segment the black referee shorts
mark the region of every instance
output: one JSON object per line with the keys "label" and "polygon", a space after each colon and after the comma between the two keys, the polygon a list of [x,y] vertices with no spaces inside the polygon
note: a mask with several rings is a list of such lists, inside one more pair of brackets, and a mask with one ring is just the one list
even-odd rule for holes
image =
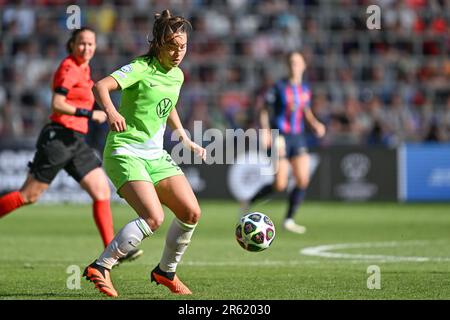
{"label": "black referee shorts", "polygon": [[84,134],[68,129],[57,123],[48,123],[42,130],[36,144],[37,149],[33,161],[28,164],[32,176],[39,181],[50,184],[62,168],[79,183],[85,175],[94,169],[101,166],[102,162],[92,148],[90,148],[84,140]]}

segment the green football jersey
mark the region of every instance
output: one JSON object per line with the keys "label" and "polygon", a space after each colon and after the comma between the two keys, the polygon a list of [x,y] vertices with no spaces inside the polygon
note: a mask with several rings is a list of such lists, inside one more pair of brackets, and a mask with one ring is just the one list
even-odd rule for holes
{"label": "green football jersey", "polygon": [[121,87],[122,93],[119,112],[126,120],[127,130],[123,132],[110,131],[106,141],[105,156],[118,155],[129,155],[147,159],[154,159],[162,157],[164,133],[168,116],[177,103],[184,76],[180,68],[175,67],[167,71],[162,67],[156,58],[138,57],[129,64],[122,67],[111,74]]}

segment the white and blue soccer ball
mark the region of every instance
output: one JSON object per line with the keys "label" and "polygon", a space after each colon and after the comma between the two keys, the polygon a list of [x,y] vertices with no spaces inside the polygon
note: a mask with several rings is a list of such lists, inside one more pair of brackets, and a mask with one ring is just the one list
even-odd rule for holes
{"label": "white and blue soccer ball", "polygon": [[275,237],[275,227],[271,219],[265,214],[258,212],[252,212],[254,213],[249,213],[241,217],[235,228],[235,235],[237,241],[241,247],[248,251],[257,252],[267,249],[272,243]]}

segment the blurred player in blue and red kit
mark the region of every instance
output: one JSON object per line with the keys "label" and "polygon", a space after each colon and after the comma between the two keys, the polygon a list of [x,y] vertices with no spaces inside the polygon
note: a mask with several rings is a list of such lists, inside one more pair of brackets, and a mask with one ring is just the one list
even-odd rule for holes
{"label": "blurred player in blue and red kit", "polygon": [[303,55],[296,50],[288,54],[287,61],[289,73],[288,77],[280,80],[269,91],[266,98],[266,107],[262,111],[260,117],[261,127],[267,133],[271,129],[278,129],[280,134],[274,142],[269,134],[264,135],[266,147],[271,148],[273,152],[277,152],[278,161],[273,184],[267,185],[261,188],[249,202],[243,204],[242,211],[248,211],[249,205],[275,191],[285,191],[288,185],[288,179],[289,165],[291,165],[292,173],[295,179],[295,186],[289,196],[289,204],[283,225],[286,230],[300,234],[305,232],[306,228],[295,223],[293,218],[303,199],[309,183],[309,165],[310,161],[305,134],[305,120],[318,138],[323,137],[326,130],[325,126],[317,120],[311,109],[311,92],[309,86],[302,81],[303,76],[306,66]]}
{"label": "blurred player in blue and red kit", "polygon": [[[26,180],[20,190],[9,193],[0,198],[0,218],[21,206],[35,203],[47,189],[60,170],[63,169],[78,182],[81,186],[93,198],[93,215],[105,248],[114,237],[112,216],[110,206],[110,191],[106,175],[101,167],[102,163],[100,159],[84,140],[85,136],[88,131],[88,120],[91,119],[97,123],[102,123],[106,121],[106,114],[102,111],[93,109],[95,99],[92,91],[93,83],[91,78],[89,62],[94,57],[96,46],[95,32],[89,28],[82,28],[73,31],[71,37],[67,43],[66,48],[69,54],[60,64],[53,79],[52,113],[50,117],[51,122],[44,126],[38,138],[36,145],[37,149],[33,161],[29,163],[29,172]],[[140,255],[143,251],[135,251],[132,255]]]}

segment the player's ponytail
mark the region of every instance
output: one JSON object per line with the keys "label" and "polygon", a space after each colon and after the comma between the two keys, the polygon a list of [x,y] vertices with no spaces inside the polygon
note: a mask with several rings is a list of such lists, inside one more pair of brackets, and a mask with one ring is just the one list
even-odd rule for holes
{"label": "player's ponytail", "polygon": [[95,31],[92,29],[88,27],[81,27],[83,28],[73,30],[69,39],[66,43],[66,50],[68,54],[72,54],[72,50],[71,47],[72,45],[75,41],[78,35],[85,31],[89,31],[94,33],[95,35]]}
{"label": "player's ponytail", "polygon": [[186,33],[192,26],[188,20],[181,16],[172,16],[169,10],[164,10],[160,13],[155,14],[155,19],[152,32],[153,38],[152,40],[147,39],[150,46],[147,55],[150,58],[157,56],[161,48],[165,43],[166,39],[172,34],[177,33]]}

